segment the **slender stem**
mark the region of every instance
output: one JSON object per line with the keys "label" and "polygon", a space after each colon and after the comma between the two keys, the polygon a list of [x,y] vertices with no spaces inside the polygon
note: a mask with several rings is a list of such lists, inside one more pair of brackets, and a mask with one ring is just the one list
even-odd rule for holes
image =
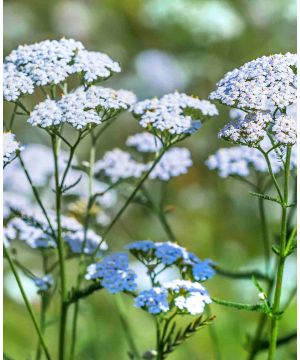
{"label": "slender stem", "polygon": [[38,336],[45,354],[47,360],[51,360],[51,357],[40,329],[30,303],[27,297],[20,279],[18,273],[10,256],[9,252],[4,245],[3,249],[6,259],[7,259],[13,273],[16,280],[24,301],[28,312],[30,316]]}
{"label": "slender stem", "polygon": [[274,360],[276,352],[279,320],[278,315],[280,308],[280,304],[282,285],[283,275],[285,263],[286,256],[285,251],[286,247],[287,227],[287,209],[286,204],[288,203],[289,187],[289,174],[290,168],[291,148],[292,147],[288,146],[286,152],[285,170],[284,183],[284,192],[282,204],[282,210],[281,231],[279,247],[280,247],[279,252],[280,251],[277,267],[277,272],[274,297],[272,309],[271,329],[270,338],[269,352],[268,356],[268,360]]}
{"label": "slender stem", "polygon": [[237,272],[239,271],[233,271],[221,268],[220,266],[215,265],[215,269],[218,274],[222,276],[231,278],[236,279],[247,279],[252,280],[253,276],[257,279],[262,281],[271,282],[271,278],[257,270],[249,271],[243,271]]}
{"label": "slender stem", "polygon": [[137,185],[131,194],[128,198],[125,203],[118,212],[114,218],[104,232],[102,236],[102,242],[100,243],[98,245],[93,255],[94,258],[95,256],[99,250],[101,244],[105,239],[108,234],[113,227],[127,208],[134,198],[138,191],[139,191],[143,184],[147,179],[150,174],[156,165],[162,157],[167,149],[167,146],[160,151],[160,152],[150,168],[142,177],[139,181]]}
{"label": "slender stem", "polygon": [[41,199],[38,191],[33,183],[31,178],[26,167],[24,162],[19,152],[18,156],[20,163],[27,179],[32,189],[34,196],[44,215],[51,231],[53,238],[56,239],[56,235],[46,210]]}
{"label": "slender stem", "polygon": [[163,360],[163,354],[161,344],[160,326],[158,319],[155,316],[156,330],[156,344],[157,350],[157,360]]}
{"label": "slender stem", "polygon": [[125,306],[121,297],[117,295],[116,298],[116,304],[117,310],[119,314],[121,322],[124,332],[126,338],[132,354],[134,355],[134,359],[138,360],[141,358],[139,353],[138,348],[135,342],[134,335],[133,337],[132,332],[127,320],[126,311]]}
{"label": "slender stem", "polygon": [[263,308],[262,304],[257,304],[251,305],[253,304],[247,304],[234,302],[212,298],[212,301],[217,304],[229,307],[235,308],[240,310],[253,311],[264,311],[264,306]]}
{"label": "slender stem", "polygon": [[[47,301],[46,296],[48,295],[42,294],[41,297],[41,301],[40,320],[40,328],[41,332],[43,335],[44,337],[46,318]],[[36,360],[40,360],[41,359],[42,351],[41,342],[39,341],[36,354]]]}
{"label": "slender stem", "polygon": [[274,185],[276,189],[281,202],[283,202],[283,196],[280,189],[279,185],[275,176],[273,172],[272,166],[269,158],[267,153],[266,153],[260,148],[258,148],[265,158],[266,162],[267,162],[268,170],[272,179]]}
{"label": "slender stem", "polygon": [[176,241],[176,237],[172,230],[172,229],[167,221],[163,207],[163,202],[161,201],[159,206],[157,206],[149,193],[145,188],[145,187],[140,188],[142,189],[143,193],[147,199],[150,207],[155,214],[158,218],[167,235],[173,243],[174,242]]}
{"label": "slender stem", "polygon": [[[47,292],[41,294],[41,300],[40,319],[40,326],[41,332],[43,335],[43,337],[45,333],[46,315],[47,308],[48,302],[48,296]],[[45,276],[47,273],[47,257],[44,253],[42,254],[43,258],[43,272]],[[40,360],[41,358],[42,353],[41,349],[42,350],[40,341],[39,341],[36,354],[36,360]]]}
{"label": "slender stem", "polygon": [[[262,313],[259,318],[259,319],[251,345],[249,353],[248,360],[253,360],[259,350],[259,346],[261,339],[262,336],[264,332],[265,326],[267,322],[268,318],[266,314]],[[273,278],[271,282],[269,283],[267,291],[268,295],[270,293],[273,287],[275,279]]]}
{"label": "slender stem", "polygon": [[[208,330],[211,338],[213,350],[215,354],[215,360],[221,360],[222,358],[220,349],[219,338],[215,326],[214,328],[214,324],[212,324],[212,325],[208,327]],[[206,311],[208,318],[211,318],[212,316],[211,308],[208,304],[206,307]]]}
{"label": "slender stem", "polygon": [[269,275],[270,267],[271,254],[270,251],[270,245],[268,229],[266,218],[264,203],[264,199],[262,198],[258,198],[258,203],[260,219],[261,223],[262,235],[262,239],[264,251],[265,265],[265,271],[267,277]]}
{"label": "slender stem", "polygon": [[[79,290],[82,278],[82,271],[81,267],[84,259],[84,250],[86,245],[87,239],[87,233],[89,225],[90,215],[90,211],[93,204],[92,200],[93,196],[93,187],[94,171],[94,167],[96,151],[96,140],[93,133],[91,133],[92,142],[90,150],[89,169],[88,194],[88,202],[86,212],[84,227],[84,237],[81,249],[81,253],[79,261],[79,270],[77,278],[76,290]],[[75,356],[75,350],[77,333],[77,329],[79,306],[79,301],[76,301],[74,308],[73,318],[72,323],[71,347],[70,354],[70,360],[73,360]]]}
{"label": "slender stem", "polygon": [[15,104],[12,115],[10,119],[9,126],[9,130],[11,130],[13,125],[14,120],[17,112],[18,105],[16,102]]}
{"label": "slender stem", "polygon": [[65,276],[64,250],[64,246],[62,237],[61,218],[61,201],[62,195],[59,177],[59,168],[58,164],[59,148],[59,143],[57,140],[56,135],[52,135],[52,145],[54,158],[55,172],[55,181],[56,203],[56,210],[57,232],[57,244],[59,261],[61,289],[61,307],[60,320],[59,343],[59,360],[64,360],[65,348],[65,333],[66,329],[67,309],[66,303],[67,299],[66,274]]}

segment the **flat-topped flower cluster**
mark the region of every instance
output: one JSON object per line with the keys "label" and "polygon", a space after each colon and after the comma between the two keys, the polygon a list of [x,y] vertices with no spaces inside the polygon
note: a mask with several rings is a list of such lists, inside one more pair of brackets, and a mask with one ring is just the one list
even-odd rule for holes
{"label": "flat-topped flower cluster", "polygon": [[92,86],[87,89],[80,87],[74,91],[64,96],[58,101],[48,99],[38,104],[32,112],[28,120],[31,125],[45,128],[60,125],[64,123],[68,123],[78,130],[85,128],[89,124],[99,125],[104,121],[116,115],[123,110],[127,110],[130,106],[136,102],[136,97],[132,92],[124,90],[115,90],[98,86]]}
{"label": "flat-topped flower cluster", "polygon": [[165,134],[178,135],[191,134],[197,131],[201,125],[201,121],[213,116],[218,115],[218,110],[213,104],[206,100],[201,100],[195,97],[192,97],[182,93],[175,93],[164,95],[161,99],[155,98],[142,101],[135,104],[132,111],[134,116],[138,119],[141,126],[153,133],[159,135]]}
{"label": "flat-topped flower cluster", "polygon": [[[151,169],[153,161],[140,162],[134,159],[130,153],[117,148],[105,153],[102,159],[97,161],[95,165],[95,171],[98,176],[102,175],[107,178],[113,183],[123,180],[127,180],[133,178],[139,178],[144,173]],[[149,174],[149,179],[158,179],[163,181],[167,181],[174,177],[187,173],[188,169],[193,164],[190,151],[185,148],[173,147],[165,152],[162,157]],[[154,135],[147,133],[140,133],[129,137],[125,143],[129,146],[134,147],[141,153],[154,153],[160,150],[162,146],[160,139]]]}
{"label": "flat-topped flower cluster", "polygon": [[64,81],[71,75],[75,73],[79,74],[83,83],[90,84],[108,78],[113,74],[121,71],[120,65],[105,54],[86,50],[81,42],[70,39],[63,39],[59,40],[48,40],[30,45],[22,45],[12,52],[5,58],[3,75],[4,79],[4,98],[8,101],[16,101],[20,97],[27,94],[32,94],[36,86],[56,85]]}
{"label": "flat-topped flower cluster", "polygon": [[223,104],[245,110],[262,111],[275,110],[276,108],[283,109],[296,102],[297,96],[297,58],[296,54],[287,53],[285,54],[277,54],[269,56],[265,56],[249,62],[239,68],[229,72],[225,76],[217,85],[217,89],[210,95],[210,100],[218,100]]}
{"label": "flat-topped flower cluster", "polygon": [[[4,231],[6,242],[9,245],[11,241],[18,240],[23,242],[30,247],[34,249],[49,249],[57,247],[56,238],[55,234],[57,229],[56,215],[52,211],[48,211],[48,217],[50,225],[44,215],[41,211],[29,211],[28,208],[26,212],[17,212],[17,216],[8,221]],[[91,256],[96,250],[99,247],[100,252],[108,249],[106,242],[102,240],[101,236],[97,235],[94,231],[90,229],[85,233],[83,225],[78,222],[75,218],[63,215],[61,218],[61,226],[64,240],[69,247],[71,253],[76,254],[84,253]]]}
{"label": "flat-topped flower cluster", "polygon": [[[200,314],[204,311],[205,305],[211,302],[208,292],[200,283],[210,278],[215,274],[214,265],[212,261],[207,259],[203,261],[182,247],[175,243],[169,242],[156,243],[148,240],[130,243],[126,247],[135,258],[147,268],[147,276],[151,279],[152,287],[148,289],[138,292],[134,291],[138,288],[137,282],[139,275],[129,268],[129,259],[127,253],[117,253],[106,257],[98,263],[89,265],[85,276],[87,280],[100,281],[100,285],[107,289],[110,293],[126,292],[132,295],[134,299],[135,306],[143,309],[154,315],[167,312],[175,309],[178,314],[189,314],[193,315]],[[162,273],[168,268],[177,269],[183,278],[183,279],[161,282],[157,276]]]}
{"label": "flat-topped flower cluster", "polygon": [[280,54],[263,57],[247,63],[241,67],[230,72],[217,84],[217,89],[210,94],[210,99],[217,100],[226,105],[239,109],[234,114],[234,119],[219,132],[219,137],[233,143],[254,147],[258,147],[260,142],[268,136],[272,138],[274,145],[284,146],[296,144],[296,110],[295,110],[297,98],[297,68],[296,55],[288,53],[284,55]]}
{"label": "flat-topped flower cluster", "polygon": [[18,142],[17,142],[14,134],[10,132],[4,132],[3,137],[3,162],[4,166],[5,166],[11,162],[22,149],[22,148]]}

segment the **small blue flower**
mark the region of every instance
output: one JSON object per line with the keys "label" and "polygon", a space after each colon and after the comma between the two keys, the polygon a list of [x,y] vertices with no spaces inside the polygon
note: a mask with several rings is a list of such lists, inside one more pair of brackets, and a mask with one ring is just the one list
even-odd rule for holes
{"label": "small blue flower", "polygon": [[206,259],[206,260],[196,263],[193,267],[193,273],[194,279],[200,281],[204,281],[214,276],[215,275],[215,271],[213,267],[212,267],[214,263],[209,259]]}
{"label": "small blue flower", "polygon": [[170,265],[174,264],[177,260],[186,258],[188,254],[186,250],[178,245],[171,242],[168,242],[164,243],[157,243],[156,246],[155,254],[160,261],[166,265]]}
{"label": "small blue flower", "polygon": [[150,250],[151,250],[155,248],[155,243],[152,241],[148,240],[145,240],[141,241],[137,241],[127,245],[126,248],[126,249],[134,251],[140,251],[146,253]]}
{"label": "small blue flower", "polygon": [[103,260],[98,263],[89,265],[85,277],[89,280],[100,280],[102,286],[107,289],[111,293],[116,293],[124,291],[134,291],[137,285],[135,281],[137,276],[134,271],[128,268],[129,264],[128,255],[124,253],[117,253],[105,257]]}
{"label": "small blue flower", "polygon": [[143,308],[152,314],[158,314],[162,312],[166,312],[169,310],[168,297],[168,292],[166,289],[159,287],[154,287],[154,288],[140,292],[138,296],[135,299],[135,306],[139,308]]}

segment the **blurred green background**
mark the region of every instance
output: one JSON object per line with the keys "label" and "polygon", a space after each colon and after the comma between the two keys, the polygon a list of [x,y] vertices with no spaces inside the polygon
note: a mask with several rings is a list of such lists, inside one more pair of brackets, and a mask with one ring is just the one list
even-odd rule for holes
{"label": "blurred green background", "polygon": [[[88,49],[104,52],[121,63],[122,71],[104,84],[112,87],[133,90],[140,99],[177,90],[207,98],[224,73],[254,58],[280,52],[296,52],[296,0],[139,0],[38,1],[34,0],[10,1],[4,0],[4,55],[21,44],[48,39],[57,39],[63,36],[81,40]],[[217,139],[217,132],[227,118],[228,109],[219,107],[221,116],[210,121],[196,134],[181,144],[191,149],[194,165],[188,174],[175,179],[168,184],[167,202],[175,208],[169,216],[170,223],[181,242],[201,258],[209,257],[221,266],[230,270],[262,268],[262,247],[256,199],[248,196],[248,187],[231,179],[222,179],[214,172],[209,171],[204,164],[205,159],[218,148],[227,145]],[[126,359],[127,345],[113,298],[104,291],[94,295],[81,305],[78,344],[78,360],[110,359],[115,360]],[[169,359],[216,360],[216,349],[220,348],[221,360],[237,360],[246,358],[246,353],[243,346],[255,327],[257,316],[252,313],[245,313],[212,304],[211,310],[217,317],[213,326],[218,340],[212,340],[208,326],[178,349]],[[6,353],[14,359],[31,359],[36,345],[35,333],[21,301],[13,279],[5,272],[4,344]],[[122,218],[122,224],[111,231],[108,241],[111,248],[118,250],[132,238],[139,239],[167,240],[162,228],[147,211],[137,206],[132,206]],[[257,301],[257,292],[251,281],[233,281],[217,276],[205,284],[213,297],[250,303]],[[128,299],[124,299],[130,324],[140,349],[145,351],[154,344],[154,328],[150,316],[134,308]],[[109,130],[97,150],[97,157],[107,150],[118,146],[122,148],[127,135],[140,130],[135,121],[128,115],[121,117]],[[19,140],[24,143],[46,141],[41,132],[32,129],[23,118],[18,118],[14,129]],[[281,335],[289,333],[295,326],[296,306],[294,302],[280,326]],[[294,286],[296,279],[295,265],[293,259],[288,263],[285,279],[285,293]],[[278,351],[278,359],[295,359],[295,343],[291,343]],[[268,217],[274,236],[277,236],[279,215],[271,206],[268,210]],[[55,326],[49,328],[47,335],[50,347],[54,347],[57,333]],[[79,155],[80,159],[87,159],[87,146],[82,146]],[[5,105],[5,119],[10,115],[11,105]],[[36,100],[28,98],[29,108]],[[262,353],[257,359],[266,359],[266,354]],[[52,318],[58,308],[52,307]],[[38,312],[38,301],[33,305]],[[29,253],[30,261],[36,260]]]}

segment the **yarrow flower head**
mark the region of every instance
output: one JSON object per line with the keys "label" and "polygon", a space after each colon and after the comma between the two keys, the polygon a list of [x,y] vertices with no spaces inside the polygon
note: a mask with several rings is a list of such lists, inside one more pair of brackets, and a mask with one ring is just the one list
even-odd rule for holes
{"label": "yarrow flower head", "polygon": [[[12,218],[8,223],[6,227],[6,237],[8,241],[19,240],[24,242],[33,249],[41,249],[56,248],[57,246],[54,235],[52,230],[56,230],[57,225],[56,216],[52,211],[48,211],[48,216],[51,226],[51,228],[43,214],[38,210],[34,211],[26,209],[18,213],[18,217]],[[63,239],[68,243],[70,250],[73,254],[81,253],[81,250],[84,238],[84,231],[83,227],[75,218],[62,215],[61,218],[61,223]],[[86,244],[83,250],[87,254],[93,254],[97,247],[101,242],[100,250],[103,251],[107,250],[107,244],[97,235],[91,230],[87,232]]]}
{"label": "yarrow flower head", "polygon": [[194,279],[200,281],[205,281],[211,278],[215,275],[214,263],[209,259],[205,259],[204,261],[199,261],[195,263],[192,269]]}
{"label": "yarrow flower head", "polygon": [[264,139],[266,135],[266,130],[267,126],[271,123],[272,119],[270,112],[255,112],[247,114],[244,118],[240,118],[232,121],[228,124],[220,131],[218,135],[219,137],[234,143],[242,144],[250,146],[254,146]]}
{"label": "yarrow flower head", "polygon": [[52,286],[53,288],[54,282],[53,278],[51,274],[47,274],[40,278],[37,277],[32,279],[34,283],[38,289],[38,293],[43,293],[49,291]]}
{"label": "yarrow flower head", "polygon": [[[88,255],[93,255],[98,247],[100,252],[105,251],[109,248],[108,247],[106,242],[102,241],[102,237],[96,234],[93,230],[89,229],[85,235],[84,229],[80,229],[79,231],[71,232],[67,233],[64,238],[70,247],[72,253],[77,254],[81,254],[82,252]],[[82,247],[85,242],[84,248]]]}
{"label": "yarrow flower head", "polygon": [[[234,175],[240,176],[242,177],[250,175],[251,168],[259,172],[268,172],[268,167],[262,153],[255,148],[251,148],[244,146],[234,146],[236,147],[224,148],[219,149],[215,154],[209,156],[205,163],[210,170],[217,170],[220,177],[226,177]],[[269,158],[273,173],[278,173],[282,168],[282,164],[278,158],[277,153],[273,150],[269,152]],[[269,143],[265,150],[269,150],[272,146],[267,137],[261,143],[261,145]]]}
{"label": "yarrow flower head", "polygon": [[17,49],[12,51],[5,59],[4,68],[4,98],[9,101],[14,101],[23,95],[32,93],[35,86],[41,86],[58,84],[66,80],[72,74],[77,73],[82,76],[85,83],[89,84],[109,77],[114,73],[121,71],[119,64],[115,62],[105,54],[97,52],[90,52],[85,49],[81,42],[70,39],[64,39],[58,40],[48,40],[38,43],[30,45],[21,45]]}
{"label": "yarrow flower head", "polygon": [[133,114],[139,121],[140,125],[156,135],[170,134],[173,136],[179,136],[191,134],[198,130],[201,125],[201,121],[208,117],[214,116],[218,114],[216,107],[207,100],[203,100],[180,93],[174,92],[176,93],[164,95],[160,100],[156,98],[143,100],[134,105],[132,109]]}
{"label": "yarrow flower head", "polygon": [[4,166],[11,162],[16,156],[18,152],[22,150],[22,148],[19,143],[15,140],[15,135],[9,132],[4,132],[3,137],[3,160]]}
{"label": "yarrow flower head", "polygon": [[137,162],[132,158],[130,154],[117,148],[116,149],[106,152],[103,158],[95,163],[95,173],[97,174],[103,173],[106,177],[110,178],[111,182],[114,183],[120,180],[128,179],[133,178],[139,178],[143,173],[146,169],[146,165]]}
{"label": "yarrow flower head", "polygon": [[142,308],[147,311],[151,314],[155,314],[154,315],[166,312],[169,310],[168,296],[168,292],[166,289],[159,287],[154,287],[153,289],[141,291],[135,299],[135,306],[139,308]]}
{"label": "yarrow flower head", "polygon": [[210,297],[207,291],[201,284],[187,280],[175,280],[163,284],[163,287],[168,290],[171,295],[173,299],[174,304],[178,309],[179,311],[193,315],[202,314],[206,305],[212,302]]}
{"label": "yarrow flower head", "polygon": [[229,72],[225,76],[217,85],[217,89],[209,95],[211,100],[218,100],[225,105],[234,106],[240,109],[259,111],[264,111],[276,109],[276,108],[283,109],[292,104],[296,103],[297,91],[297,58],[296,54],[287,53],[285,54],[277,54],[269,56],[264,56],[245,64],[239,68]]}
{"label": "yarrow flower head", "polygon": [[154,153],[160,150],[163,146],[160,139],[154,135],[147,132],[143,132],[128,137],[126,144],[127,146],[136,148],[138,152],[147,153]]}
{"label": "yarrow flower head", "polygon": [[274,133],[274,137],[276,141],[276,143],[284,145],[293,145],[296,143],[297,135],[297,130],[296,119],[292,117],[285,115],[281,115],[275,119],[275,123],[273,127],[272,128],[272,132]]}
{"label": "yarrow flower head", "polygon": [[116,90],[95,86],[91,86],[86,90],[81,86],[73,92],[63,96],[61,100],[57,101],[48,99],[38,104],[34,109],[29,117],[28,122],[33,126],[39,126],[43,128],[60,125],[64,123],[69,124],[78,130],[82,129],[89,125],[96,125],[100,124],[121,111],[127,109],[136,101],[136,97],[132,92],[124,90]]}
{"label": "yarrow flower head", "polygon": [[109,255],[104,258],[98,263],[92,264],[88,266],[87,271],[85,277],[88,280],[100,280],[101,285],[105,288],[111,293],[116,293],[126,291],[134,291],[137,287],[135,280],[137,276],[136,275],[133,270],[129,269],[129,264],[128,255],[124,253],[117,253],[115,254]]}
{"label": "yarrow flower head", "polygon": [[[192,166],[193,164],[191,157],[191,153],[188,149],[184,148],[179,148],[175,147],[167,150],[161,159],[154,168],[151,172],[149,176],[150,179],[157,179],[165,181],[169,181],[172,177],[176,177],[180,175],[188,173],[188,168]],[[148,166],[151,167],[152,163]]]}

